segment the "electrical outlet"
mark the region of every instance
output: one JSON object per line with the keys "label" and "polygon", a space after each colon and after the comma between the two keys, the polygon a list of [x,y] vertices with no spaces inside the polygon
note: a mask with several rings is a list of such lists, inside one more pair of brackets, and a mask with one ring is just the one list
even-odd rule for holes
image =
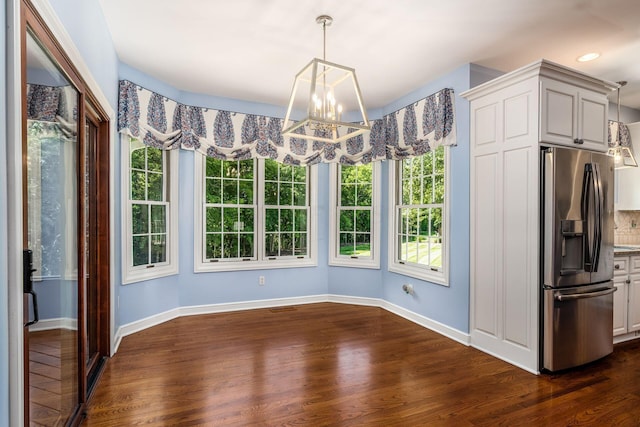
{"label": "electrical outlet", "polygon": [[261,286],[265,285],[265,276],[259,276],[259,285]]}

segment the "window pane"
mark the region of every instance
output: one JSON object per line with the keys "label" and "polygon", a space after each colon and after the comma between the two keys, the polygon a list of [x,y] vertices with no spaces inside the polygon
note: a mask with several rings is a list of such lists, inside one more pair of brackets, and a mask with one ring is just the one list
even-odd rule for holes
{"label": "window pane", "polygon": [[279,231],[279,217],[277,209],[266,209],[265,217],[265,231],[270,232],[275,232]]}
{"label": "window pane", "polygon": [[422,202],[422,193],[421,178],[418,176],[414,176],[411,181],[412,188],[411,189],[411,204],[415,204],[415,205],[423,203]]}
{"label": "window pane", "polygon": [[218,232],[222,230],[222,208],[215,207],[213,208],[206,208],[206,231],[209,232],[218,231]]}
{"label": "window pane", "polygon": [[307,228],[307,210],[305,209],[296,209],[295,212],[295,231],[304,232],[306,232]]}
{"label": "window pane", "polygon": [[280,212],[280,231],[293,231],[294,227],[293,226],[293,210],[289,209],[281,209]]}
{"label": "window pane", "polygon": [[239,257],[239,236],[236,234],[229,234],[225,233],[223,236],[223,257],[228,258],[235,258]]}
{"label": "window pane", "polygon": [[222,199],[222,179],[206,179],[206,203],[221,203]]}
{"label": "window pane", "polygon": [[145,234],[149,232],[149,205],[145,204],[132,204],[132,234]]}
{"label": "window pane", "polygon": [[147,200],[145,192],[146,186],[146,173],[141,171],[131,171],[131,200]]}
{"label": "window pane", "polygon": [[435,178],[434,186],[435,194],[434,202],[440,204],[444,203],[444,176],[442,175],[436,175]]}
{"label": "window pane", "polygon": [[356,188],[355,184],[343,184],[341,187],[341,206],[356,206]]}
{"label": "window pane", "polygon": [[265,180],[269,181],[277,181],[278,179],[278,163],[270,159],[266,159],[264,162],[265,172]]}
{"label": "window pane", "polygon": [[205,256],[207,259],[216,258],[222,258],[222,238],[221,234],[207,234],[206,239],[206,252]]}
{"label": "window pane", "polygon": [[206,160],[206,176],[209,177],[221,177],[221,169],[222,161],[220,160],[209,157],[207,157]]}
{"label": "window pane", "polygon": [[281,242],[280,243],[280,256],[293,256],[293,246],[294,244],[293,233],[281,233],[280,238]]}
{"label": "window pane", "polygon": [[253,234],[240,234],[240,257],[247,258],[254,257],[253,242]]}
{"label": "window pane", "polygon": [[145,265],[149,264],[149,237],[145,235],[146,236],[133,236],[133,266]]}
{"label": "window pane", "polygon": [[239,175],[238,164],[236,161],[224,161],[223,164],[223,178],[228,178],[233,179],[238,178]]}
{"label": "window pane", "polygon": [[306,184],[294,184],[294,186],[293,205],[298,206],[305,206],[306,204]]}
{"label": "window pane", "polygon": [[278,186],[277,182],[265,182],[265,205],[278,205]]}
{"label": "window pane", "polygon": [[162,172],[163,168],[162,159],[162,150],[155,148],[147,147],[147,170],[152,171],[158,172]]}
{"label": "window pane", "polygon": [[293,182],[293,171],[292,166],[283,164],[279,164],[280,171],[279,178],[280,182]]}
{"label": "window pane", "polygon": [[356,236],[355,255],[362,257],[367,257],[371,256],[370,234],[366,234],[358,233]]}
{"label": "window pane", "polygon": [[270,233],[265,235],[265,256],[269,257],[279,256],[279,247],[278,234],[274,233]]}
{"label": "window pane", "polygon": [[249,180],[252,182],[254,177],[254,164],[255,164],[253,160],[244,160],[238,162],[239,164],[239,172],[240,178],[244,179]]}
{"label": "window pane", "polygon": [[399,191],[400,191],[402,195],[401,204],[402,204],[406,205],[411,204],[411,180],[409,179],[403,179],[401,182],[401,186]]}
{"label": "window pane", "polygon": [[253,232],[254,228],[254,209],[250,208],[240,208],[240,220],[243,224],[243,231],[248,232]]}
{"label": "window pane", "polygon": [[357,192],[357,206],[371,206],[372,202],[372,184],[359,184]]}
{"label": "window pane", "polygon": [[339,223],[339,227],[340,231],[351,231],[355,230],[355,211],[351,210],[341,210],[340,213]]}
{"label": "window pane", "polygon": [[151,233],[166,233],[166,207],[163,205],[151,205]]}
{"label": "window pane", "polygon": [[339,237],[340,241],[340,247],[339,249],[340,255],[344,255],[349,256],[354,254],[355,249],[354,244],[355,246],[355,237],[354,233],[340,233]]}
{"label": "window pane", "polygon": [[427,174],[432,174],[433,172],[433,152],[430,152],[423,155],[423,164],[424,172]]}
{"label": "window pane", "polygon": [[238,208],[223,208],[223,231],[228,232],[232,232],[236,230],[238,219]]}
{"label": "window pane", "polygon": [[294,177],[294,181],[300,183],[306,183],[306,176],[307,168],[302,166],[295,166],[297,167],[293,167]]}
{"label": "window pane", "polygon": [[286,183],[284,184],[280,184],[279,204],[282,205],[289,206],[293,204],[292,195],[292,188],[291,184]]}
{"label": "window pane", "polygon": [[295,247],[294,248],[294,255],[299,256],[307,255],[307,237],[306,233],[296,233],[294,236],[295,241],[294,242]]}
{"label": "window pane", "polygon": [[238,204],[253,204],[253,181],[239,181],[239,193]]}
{"label": "window pane", "polygon": [[146,148],[141,148],[139,149],[135,149],[131,151],[131,168],[136,169],[145,170],[145,158]]}
{"label": "window pane", "polygon": [[157,201],[163,201],[163,175],[160,173],[153,173],[149,172],[147,175],[148,185],[148,200]]}
{"label": "window pane", "polygon": [[371,214],[369,210],[359,210],[355,212],[356,216],[356,225],[355,230],[362,232],[371,232]]}
{"label": "window pane", "polygon": [[151,263],[159,263],[166,262],[166,235],[153,235],[151,238]]}
{"label": "window pane", "polygon": [[433,180],[432,176],[425,176],[424,180],[423,199],[423,200],[425,204],[429,204],[434,203],[433,192]]}
{"label": "window pane", "polygon": [[223,203],[228,204],[238,204],[238,190],[237,185],[238,181],[234,180],[225,179],[223,182]]}

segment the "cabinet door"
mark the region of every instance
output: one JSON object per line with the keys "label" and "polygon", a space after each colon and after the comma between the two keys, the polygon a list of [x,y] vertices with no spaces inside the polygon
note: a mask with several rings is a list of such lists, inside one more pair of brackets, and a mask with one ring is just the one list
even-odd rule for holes
{"label": "cabinet door", "polygon": [[627,322],[628,316],[627,311],[628,291],[627,276],[622,277],[615,277],[613,283],[616,289],[613,295],[613,334],[614,336],[623,334],[627,332]]}
{"label": "cabinet door", "polygon": [[580,89],[578,99],[578,110],[579,114],[578,121],[578,133],[577,138],[583,141],[584,148],[600,151],[607,151],[608,147],[608,126],[607,122],[608,106],[608,101],[606,96],[586,90]]}
{"label": "cabinet door", "polygon": [[629,276],[630,281],[629,285],[628,310],[628,332],[640,330],[640,274],[633,274]]}
{"label": "cabinet door", "polygon": [[541,79],[540,141],[604,152],[608,149],[608,129],[607,125],[608,103],[606,95],[584,89],[579,89],[573,85],[549,79]]}
{"label": "cabinet door", "polygon": [[575,141],[578,129],[577,119],[578,115],[578,91],[576,87],[554,80],[543,79],[541,82],[541,113],[540,122],[541,128],[540,141],[565,145],[576,146]]}

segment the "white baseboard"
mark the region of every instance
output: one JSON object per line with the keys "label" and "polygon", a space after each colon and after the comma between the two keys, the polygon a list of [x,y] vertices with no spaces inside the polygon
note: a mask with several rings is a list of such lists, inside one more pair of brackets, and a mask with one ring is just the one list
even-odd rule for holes
{"label": "white baseboard", "polygon": [[633,332],[622,335],[614,336],[613,339],[613,343],[616,344],[628,341],[639,338],[640,334],[637,334],[636,332]]}
{"label": "white baseboard", "polygon": [[376,298],[358,297],[328,294],[309,296],[250,301],[191,306],[177,308],[121,326],[115,334],[114,355],[117,351],[122,339],[126,336],[179,317],[206,314],[220,313],[247,310],[327,302],[367,306],[379,307],[451,339],[468,346],[470,342],[469,335],[465,333],[423,316],[381,299]]}
{"label": "white baseboard", "polygon": [[73,330],[77,330],[77,319],[71,318],[55,318],[53,319],[44,319],[40,320],[35,324],[29,326],[29,331],[31,332],[51,330],[58,329]]}

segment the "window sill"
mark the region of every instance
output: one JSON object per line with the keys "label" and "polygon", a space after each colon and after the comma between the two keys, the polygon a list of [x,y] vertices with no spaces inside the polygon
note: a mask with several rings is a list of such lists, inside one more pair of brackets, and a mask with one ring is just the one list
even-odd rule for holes
{"label": "window sill", "polygon": [[308,258],[306,259],[276,260],[272,261],[261,261],[213,262],[209,262],[205,263],[201,262],[197,262],[194,266],[194,273],[200,273],[215,272],[234,271],[257,270],[275,269],[296,268],[317,267],[317,260]]}
{"label": "window sill", "polygon": [[179,272],[177,265],[166,265],[158,267],[139,269],[129,269],[124,272],[122,284],[125,285],[143,281],[151,280],[178,274]]}
{"label": "window sill", "polygon": [[378,260],[368,259],[362,259],[340,258],[334,258],[327,263],[331,266],[353,268],[376,269],[380,269],[380,265]]}
{"label": "window sill", "polygon": [[391,272],[411,277],[428,282],[447,287],[449,286],[448,277],[444,272],[436,272],[419,267],[416,267],[409,265],[395,263],[389,265],[388,270]]}

